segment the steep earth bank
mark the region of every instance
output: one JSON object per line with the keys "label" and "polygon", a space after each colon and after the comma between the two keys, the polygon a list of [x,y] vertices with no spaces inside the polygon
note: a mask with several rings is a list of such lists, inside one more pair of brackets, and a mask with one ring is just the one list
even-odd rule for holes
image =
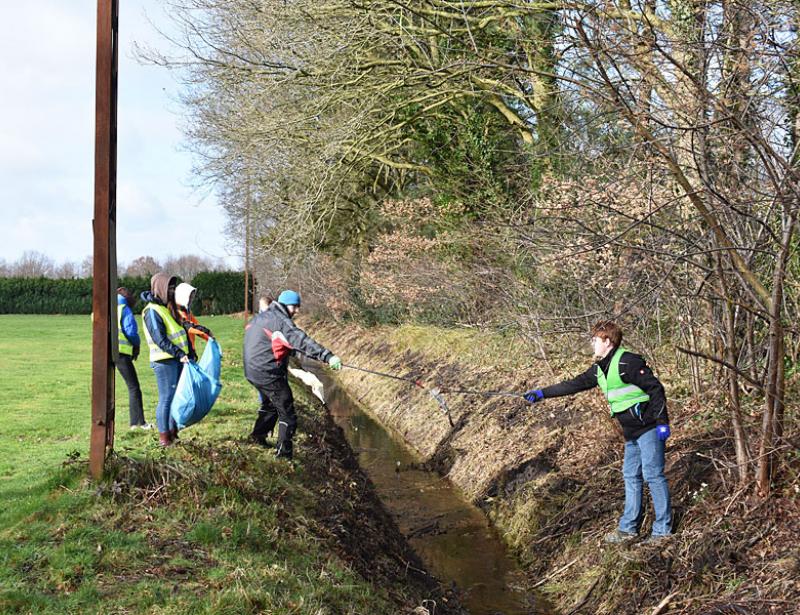
{"label": "steep earth bank", "polygon": [[[314,336],[341,355],[346,364],[417,378],[425,387],[441,389],[453,416],[454,428],[425,389],[345,368],[340,381],[379,419],[418,453],[420,461],[447,476],[489,516],[529,572],[529,586],[542,588],[566,612],[603,613],[800,613],[800,509],[798,499],[800,465],[795,457],[781,472],[779,490],[766,502],[735,488],[730,462],[733,453],[724,414],[711,400],[675,399],[682,382],[670,379],[669,366],[662,366],[659,373],[667,386],[674,437],[669,440],[667,468],[675,513],[676,536],[661,548],[639,545],[609,548],[602,543],[602,535],[615,527],[623,499],[621,471],[622,439],[598,392],[546,402],[531,408],[520,399],[448,393],[448,389],[523,391],[577,372],[588,362],[588,356],[548,369],[530,356],[521,340],[477,330],[450,330],[410,326],[365,329],[353,324],[314,323]],[[796,439],[796,406],[787,413]],[[649,514],[642,532],[647,535],[652,520]],[[747,420],[755,427],[755,414]]]}

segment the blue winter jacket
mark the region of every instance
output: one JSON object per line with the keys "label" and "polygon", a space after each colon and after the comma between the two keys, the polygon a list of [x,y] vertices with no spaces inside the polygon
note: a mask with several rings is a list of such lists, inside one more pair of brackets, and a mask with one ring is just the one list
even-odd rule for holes
{"label": "blue winter jacket", "polygon": [[118,305],[123,305],[122,315],[120,324],[122,332],[135,349],[140,346],[140,339],[137,324],[133,313],[126,300],[123,296],[118,294],[117,297]]}

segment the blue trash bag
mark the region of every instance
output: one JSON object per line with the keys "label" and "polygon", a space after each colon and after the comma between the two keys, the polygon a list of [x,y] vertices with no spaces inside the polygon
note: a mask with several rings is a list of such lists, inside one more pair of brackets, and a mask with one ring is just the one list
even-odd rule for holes
{"label": "blue trash bag", "polygon": [[216,400],[222,388],[220,379],[221,361],[222,354],[219,345],[214,338],[210,338],[198,363],[187,362],[183,368],[170,409],[170,414],[180,430],[200,421],[208,414]]}

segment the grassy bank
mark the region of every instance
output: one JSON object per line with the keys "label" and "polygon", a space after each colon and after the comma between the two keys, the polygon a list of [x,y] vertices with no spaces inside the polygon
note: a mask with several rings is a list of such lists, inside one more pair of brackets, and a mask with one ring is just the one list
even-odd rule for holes
{"label": "grassy bank", "polygon": [[[623,441],[598,391],[529,406],[520,399],[448,394],[447,388],[518,391],[545,385],[582,371],[590,361],[589,355],[572,357],[562,349],[543,362],[529,342],[483,330],[408,326],[365,329],[353,324],[318,326],[319,337],[349,363],[396,374],[413,375],[429,387],[441,387],[456,423],[453,429],[425,392],[403,383],[345,370],[341,377],[353,395],[415,448],[425,463],[446,475],[486,512],[529,573],[528,584],[544,592],[565,612],[604,613],[795,613],[800,596],[800,457],[791,454],[778,471],[772,498],[761,501],[749,486],[741,490],[736,483],[733,445],[728,419],[714,382],[709,382],[704,396],[691,399],[667,348],[654,368],[666,386],[673,432],[667,451],[667,477],[671,487],[676,534],[662,549],[636,545],[626,548],[605,546],[601,537],[615,527],[623,504],[622,458]],[[798,380],[793,380],[787,398],[787,436],[790,443],[798,439]],[[759,399],[744,396],[746,429],[755,436],[759,429]],[[641,533],[647,536],[653,515],[647,513]]]}
{"label": "grassy bank", "polygon": [[[90,323],[88,317],[0,316],[0,501],[0,613],[394,613],[412,606],[434,589],[404,574],[413,557],[375,498],[329,419],[311,404],[303,404],[295,464],[277,462],[268,451],[245,442],[255,415],[256,395],[241,375],[242,320],[220,317],[203,319],[216,334],[224,350],[222,395],[209,418],[182,433],[181,444],[164,451],[157,446],[157,433],[127,429],[127,396],[123,382],[118,383],[116,456],[108,479],[96,485],[85,480],[89,424]],[[137,363],[143,387],[146,418],[152,422],[156,395],[155,382],[146,360]]]}

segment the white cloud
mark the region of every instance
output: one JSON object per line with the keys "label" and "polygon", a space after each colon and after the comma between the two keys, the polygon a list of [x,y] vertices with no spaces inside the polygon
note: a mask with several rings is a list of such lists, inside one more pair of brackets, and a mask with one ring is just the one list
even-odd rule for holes
{"label": "white cloud", "polygon": [[[14,260],[26,250],[37,249],[58,261],[81,260],[92,251],[91,219],[93,212],[94,139],[95,3],[54,0],[39,0],[26,3],[5,3],[4,12],[5,33],[0,39],[0,74],[4,80],[0,96],[0,211],[4,217],[0,229],[0,259]],[[145,253],[161,259],[171,254],[210,252],[213,256],[225,256],[224,215],[211,198],[198,205],[200,196],[189,191],[191,158],[183,151],[175,100],[177,87],[165,70],[136,64],[130,53],[132,40],[158,45],[160,38],[144,17],[145,10],[152,20],[164,20],[158,0],[127,1],[120,3],[120,70],[118,127],[118,260],[123,263]],[[229,264],[236,265],[237,259],[228,257]]]}

